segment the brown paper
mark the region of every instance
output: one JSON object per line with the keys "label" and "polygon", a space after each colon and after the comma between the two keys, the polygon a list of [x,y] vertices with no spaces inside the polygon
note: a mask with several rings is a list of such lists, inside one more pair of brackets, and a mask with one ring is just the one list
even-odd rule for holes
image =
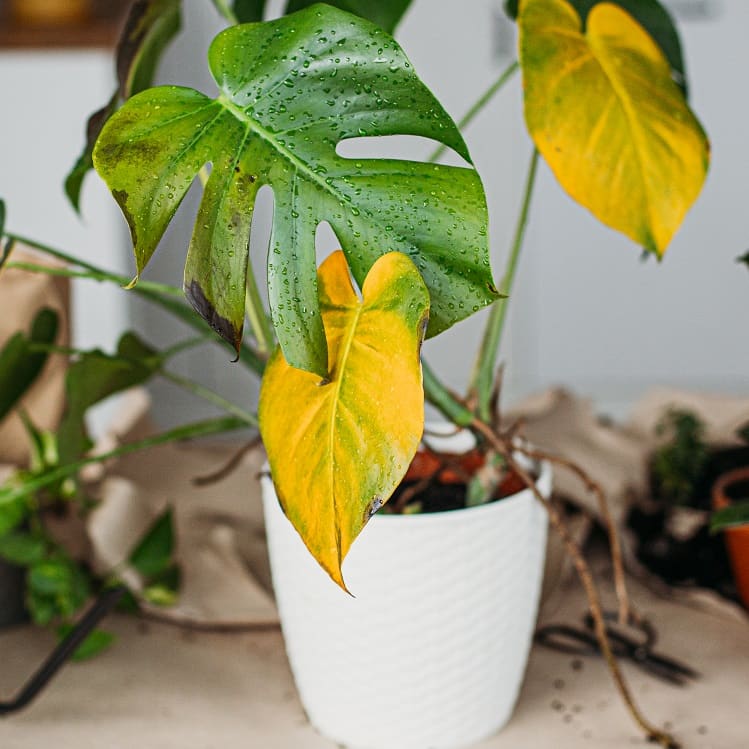
{"label": "brown paper", "polygon": [[[67,279],[10,268],[0,271],[0,297],[3,307],[3,314],[0,318],[0,346],[4,345],[11,336],[18,331],[28,332],[37,312],[44,307],[49,307],[58,313],[60,328],[56,344],[64,347],[69,341],[69,283]],[[23,398],[21,404],[35,425],[43,429],[55,429],[61,416],[64,404],[64,381],[67,357],[51,354],[42,373]],[[10,414],[0,424],[0,462],[21,466],[27,464],[29,453],[26,432],[17,414]],[[27,262],[53,267],[60,267],[59,263],[51,262],[47,257],[17,246],[12,255],[12,260]]]}

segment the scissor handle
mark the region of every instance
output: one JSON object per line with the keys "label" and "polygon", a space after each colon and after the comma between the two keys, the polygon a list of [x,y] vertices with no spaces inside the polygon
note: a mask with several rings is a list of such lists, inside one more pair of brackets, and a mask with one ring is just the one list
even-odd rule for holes
{"label": "scissor handle", "polygon": [[[657,634],[654,627],[649,621],[630,612],[626,625],[620,625],[618,613],[613,611],[603,611],[603,618],[607,623],[606,632],[612,644],[616,644],[616,649],[623,649],[617,654],[630,656],[636,660],[641,660],[651,652],[656,644]],[[589,613],[583,618],[586,629],[593,632],[595,628],[594,617]]]}
{"label": "scissor handle", "polygon": [[535,635],[535,642],[543,646],[557,651],[573,655],[587,655],[599,653],[598,644],[594,636],[585,631],[563,624],[551,624],[538,629]]}

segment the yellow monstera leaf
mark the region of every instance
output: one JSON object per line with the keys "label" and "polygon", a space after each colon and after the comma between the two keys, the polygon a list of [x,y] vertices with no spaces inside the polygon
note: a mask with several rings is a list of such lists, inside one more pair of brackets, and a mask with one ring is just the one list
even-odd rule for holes
{"label": "yellow monstera leaf", "polygon": [[661,256],[702,188],[709,162],[709,145],[705,134],[681,92],[672,79],[668,60],[646,31],[623,9],[611,3],[599,3],[590,10],[584,32],[579,14],[567,0],[522,0],[519,17],[520,53],[525,95],[525,116],[529,133],[564,189],[603,222]]}
{"label": "yellow monstera leaf", "polygon": [[272,477],[283,509],[315,558],[337,583],[345,589],[341,565],[351,545],[373,513],[386,502],[403,477],[417,449],[423,430],[423,390],[419,354],[428,319],[429,295],[417,269],[406,255],[395,252],[381,256],[373,265],[362,288],[362,300],[356,295],[343,252],[335,252],[319,267],[318,280],[322,317],[328,344],[329,376],[322,381],[318,375],[288,366],[279,348],[265,370],[259,401],[260,430],[267,451]]}

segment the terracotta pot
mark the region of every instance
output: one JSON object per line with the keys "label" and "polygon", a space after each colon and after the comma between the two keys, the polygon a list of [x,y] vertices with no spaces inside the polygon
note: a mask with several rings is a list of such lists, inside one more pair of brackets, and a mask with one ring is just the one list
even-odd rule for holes
{"label": "terracotta pot", "polygon": [[[745,607],[749,610],[749,525],[724,530],[726,543],[738,592]],[[749,466],[727,472],[720,477],[713,487],[713,505],[715,509],[722,509],[732,504],[731,487],[745,482],[749,487]]]}

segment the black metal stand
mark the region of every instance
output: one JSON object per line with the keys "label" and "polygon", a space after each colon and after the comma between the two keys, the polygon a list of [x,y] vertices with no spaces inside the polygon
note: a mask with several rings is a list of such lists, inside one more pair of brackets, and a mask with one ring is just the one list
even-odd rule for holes
{"label": "black metal stand", "polygon": [[127,587],[119,586],[106,591],[102,594],[68,635],[55,649],[26,683],[16,697],[10,701],[0,702],[0,717],[17,712],[28,706],[34,700],[99,623],[105,617],[111,612],[127,591]]}

